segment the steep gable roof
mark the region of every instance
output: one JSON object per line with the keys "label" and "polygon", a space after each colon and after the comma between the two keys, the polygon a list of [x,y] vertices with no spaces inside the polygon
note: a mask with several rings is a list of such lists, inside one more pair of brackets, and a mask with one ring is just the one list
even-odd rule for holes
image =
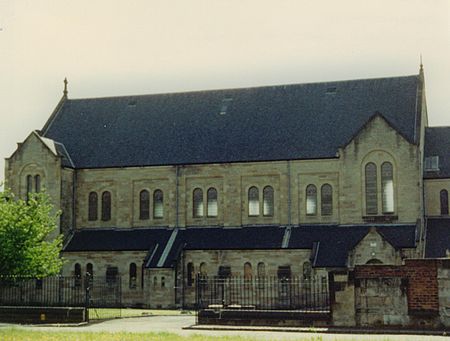
{"label": "steep gable roof", "polygon": [[298,159],[333,158],[340,147],[346,144],[374,113],[379,112],[411,143],[415,142],[416,103],[420,76],[413,76],[249,88],[138,96],[65,100],[51,120],[44,128],[42,135],[64,144],[76,168],[91,168],[185,164]]}
{"label": "steep gable roof", "polygon": [[425,157],[439,156],[439,170],[430,172],[425,169],[424,172],[424,178],[450,178],[450,127],[430,127],[425,129],[425,153],[424,151]]}

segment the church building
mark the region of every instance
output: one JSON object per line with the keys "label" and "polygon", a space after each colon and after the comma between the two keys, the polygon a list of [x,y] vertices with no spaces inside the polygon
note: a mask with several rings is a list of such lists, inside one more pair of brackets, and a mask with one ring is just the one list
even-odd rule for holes
{"label": "church building", "polygon": [[5,172],[6,186],[21,197],[44,188],[61,214],[58,227],[65,240],[62,255],[66,260],[61,274],[79,276],[87,272],[111,282],[121,279],[124,305],[150,307],[189,307],[195,304],[195,275],[214,276],[327,278],[329,271],[351,268],[360,264],[401,264],[405,258],[450,257],[450,225],[448,193],[450,189],[450,127],[428,127],[424,74],[422,66],[418,75],[396,77],[133,96],[69,99],[66,82],[62,97],[42,129],[31,132],[6,161]]}

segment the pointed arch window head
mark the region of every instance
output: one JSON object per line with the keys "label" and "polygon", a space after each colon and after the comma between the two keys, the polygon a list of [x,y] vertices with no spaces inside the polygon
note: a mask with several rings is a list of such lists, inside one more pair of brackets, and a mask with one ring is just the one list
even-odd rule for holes
{"label": "pointed arch window head", "polygon": [[259,262],[257,266],[257,276],[260,277],[265,277],[266,273],[265,272],[265,263],[263,262]]}
{"label": "pointed arch window head", "polygon": [[382,204],[383,214],[389,214],[394,212],[394,195],[393,172],[393,165],[389,162],[384,162],[381,167],[381,174],[382,196]]}
{"label": "pointed arch window head", "polygon": [[333,208],[332,195],[332,186],[328,184],[324,184],[321,188],[321,215],[325,216],[330,215],[332,215]]}
{"label": "pointed arch window head", "polygon": [[449,213],[449,208],[448,195],[448,191],[445,189],[444,189],[440,191],[440,209],[441,215],[448,215]]}
{"label": "pointed arch window head", "polygon": [[35,182],[35,192],[38,193],[41,191],[41,178],[39,174],[37,176],[36,174],[34,178]]}
{"label": "pointed arch window head", "polygon": [[149,218],[150,196],[148,191],[143,189],[140,193],[139,198],[139,203],[140,201],[139,208],[139,219],[141,220],[145,220],[149,219]]}
{"label": "pointed arch window head", "polygon": [[92,280],[94,273],[93,268],[93,264],[91,263],[87,263],[86,268],[86,273],[90,275],[89,276],[91,277]]}
{"label": "pointed arch window head", "polygon": [[317,213],[317,189],[315,185],[311,184],[307,186],[306,191],[306,214],[309,215],[316,215]]}
{"label": "pointed arch window head", "polygon": [[210,217],[217,217],[218,213],[218,207],[217,190],[214,188],[209,188],[207,192],[207,216]]}
{"label": "pointed arch window head", "polygon": [[248,215],[251,216],[259,216],[260,212],[259,201],[259,191],[257,187],[254,186],[249,188],[248,193]]}
{"label": "pointed arch window head", "polygon": [[164,204],[163,191],[158,189],[154,191],[153,196],[153,218],[160,219],[164,218]]}
{"label": "pointed arch window head", "polygon": [[105,191],[102,195],[102,219],[103,221],[107,221],[111,220],[111,194],[109,191]]}
{"label": "pointed arch window head", "polygon": [[200,264],[199,271],[201,276],[207,276],[207,266],[205,262],[203,262]]}
{"label": "pointed arch window head", "polygon": [[89,193],[88,204],[88,220],[90,221],[94,221],[98,219],[98,196],[96,192],[91,192]]}
{"label": "pointed arch window head", "polygon": [[378,206],[377,183],[377,172],[376,165],[371,162],[365,165],[365,188],[366,210],[367,215],[376,215],[378,212]]}
{"label": "pointed arch window head", "polygon": [[266,186],[263,190],[263,215],[266,216],[272,217],[274,214],[274,191],[272,187],[270,186]]}
{"label": "pointed arch window head", "polygon": [[204,216],[203,205],[203,190],[199,188],[195,188],[193,192],[193,217],[195,218],[199,218]]}

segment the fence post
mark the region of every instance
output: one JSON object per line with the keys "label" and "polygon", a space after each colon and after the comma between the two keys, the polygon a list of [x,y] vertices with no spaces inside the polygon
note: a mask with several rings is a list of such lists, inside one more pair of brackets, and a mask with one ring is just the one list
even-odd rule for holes
{"label": "fence post", "polygon": [[89,310],[91,295],[91,274],[88,272],[87,271],[85,278],[85,306],[86,318],[86,322],[89,322]]}

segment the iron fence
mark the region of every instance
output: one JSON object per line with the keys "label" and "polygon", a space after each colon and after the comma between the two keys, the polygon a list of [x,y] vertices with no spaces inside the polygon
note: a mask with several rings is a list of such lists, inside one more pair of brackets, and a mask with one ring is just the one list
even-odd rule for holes
{"label": "iron fence", "polygon": [[330,312],[330,299],[328,281],[328,277],[314,277],[310,278],[296,277],[287,278],[269,277],[253,277],[249,278],[237,277],[230,277],[226,278],[216,277],[206,277],[198,275],[196,279],[196,304],[198,310],[207,309],[213,309],[217,310],[226,309],[267,310],[295,310],[307,312]]}
{"label": "iron fence", "polygon": [[110,278],[111,277],[84,275],[86,276],[53,276],[40,279],[27,277],[7,276],[0,276],[0,306],[35,306],[58,307],[85,307],[89,309],[110,308],[116,309],[103,310],[103,313],[107,312],[112,317],[120,317],[122,304],[122,290],[120,277]]}

